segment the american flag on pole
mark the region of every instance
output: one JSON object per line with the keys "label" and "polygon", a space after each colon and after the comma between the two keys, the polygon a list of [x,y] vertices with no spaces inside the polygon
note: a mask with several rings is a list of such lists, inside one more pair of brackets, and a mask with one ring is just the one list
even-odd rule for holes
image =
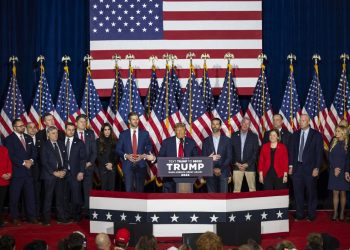
{"label": "american flag on pole", "polygon": [[171,74],[171,70],[167,64],[166,68],[168,69],[164,77],[159,93],[157,100],[151,114],[149,121],[149,132],[152,140],[155,147],[156,151],[159,151],[162,141],[167,138],[173,135],[174,131],[173,130],[174,125],[180,121],[180,117],[178,112],[178,108],[175,96],[175,90],[172,79]]}
{"label": "american flag on pole", "polygon": [[267,81],[265,69],[265,65],[263,63],[261,66],[261,72],[258,79],[254,92],[245,115],[250,118],[251,122],[250,128],[254,132],[259,135],[259,142],[261,142],[263,138],[265,132],[273,128],[272,119],[273,121],[273,115],[270,96]]}
{"label": "american flag on pole", "polygon": [[233,77],[231,65],[230,64],[227,66],[227,70],[225,79],[221,93],[219,97],[218,102],[216,108],[214,112],[214,116],[219,118],[223,121],[222,125],[222,129],[227,136],[231,137],[232,132],[239,131],[240,123],[242,119],[243,115],[238,97],[236,88],[235,83]]}
{"label": "american flag on pole", "polygon": [[204,100],[205,108],[206,106],[206,111],[210,114],[212,114],[212,112],[215,108],[215,104],[211,86],[210,79],[208,75],[208,70],[205,62],[203,69],[203,76],[201,81],[201,85],[202,95]]}
{"label": "american flag on pole", "polygon": [[156,102],[157,97],[159,92],[159,87],[158,83],[156,70],[155,66],[152,66],[152,70],[150,83],[145,100],[144,101],[144,105],[147,116],[150,116],[151,112],[153,109]]}
{"label": "american flag on pole", "polygon": [[290,73],[287,82],[284,94],[282,101],[282,105],[279,112],[282,116],[283,118],[284,126],[292,133],[298,129],[299,129],[299,122],[301,111],[301,107],[299,101],[298,94],[296,89],[296,85],[294,77],[294,69],[292,63],[290,66]]}
{"label": "american flag on pole", "polygon": [[201,87],[198,83],[194,73],[191,69],[191,75],[188,81],[187,87],[183,97],[182,105],[179,111],[181,119],[186,125],[187,134],[194,139],[199,148],[201,148],[203,140],[211,133],[211,121],[210,114],[206,111],[206,107],[205,105]]}
{"label": "american flag on pole", "polygon": [[180,108],[182,103],[183,93],[181,88],[181,84],[179,79],[177,75],[176,69],[174,65],[172,65],[171,70],[171,81],[174,89],[174,93],[176,101],[178,108]]}
{"label": "american flag on pole", "polygon": [[[40,68],[41,73],[40,74],[40,78],[38,87],[36,91],[35,97],[34,99],[28,115],[29,119],[28,122],[32,122],[40,129],[45,125],[43,124],[42,123],[42,117],[47,113],[51,113],[56,119],[57,115],[57,114],[55,110],[48,84],[45,74],[45,70],[43,65],[41,65]],[[55,120],[57,124],[55,126],[59,125],[57,120]]]}
{"label": "american flag on pole", "polygon": [[16,72],[16,67],[14,63],[12,69],[12,74],[11,78],[7,92],[4,105],[1,111],[0,122],[0,129],[2,136],[6,137],[12,133],[12,121],[18,118],[22,120],[26,125],[27,121],[27,115],[21,94],[17,83]]}
{"label": "american flag on pole", "polygon": [[328,146],[331,139],[330,133],[326,127],[326,121],[328,112],[321,87],[319,79],[318,64],[314,64],[314,73],[313,77],[307,96],[306,100],[305,105],[302,111],[303,114],[308,114],[310,118],[310,126],[321,133],[323,137],[325,147]]}
{"label": "american flag on pole", "polygon": [[[182,89],[187,85],[189,67],[186,58],[187,51],[191,51],[197,54],[209,53],[211,57],[208,68],[214,93],[219,93],[225,78],[226,64],[222,57],[228,50],[235,54],[236,61],[236,81],[239,94],[248,95],[252,94],[259,72],[260,65],[255,58],[262,51],[262,0],[253,1],[247,0],[204,1],[188,0],[184,1],[168,0],[130,0],[126,1],[112,0],[90,0],[90,53],[95,59],[91,65],[97,90],[101,96],[110,96],[114,77],[114,64],[111,59],[113,55],[117,53],[123,57],[130,53],[134,54],[136,58],[135,62],[136,67],[134,72],[141,95],[145,96],[149,83],[149,56],[153,55],[162,59],[162,55],[168,52],[177,56],[176,66],[179,79]],[[127,61],[120,61],[122,75],[127,75],[128,66]],[[194,61],[194,67],[200,69],[203,62],[199,59]],[[165,65],[165,60],[161,59],[156,62],[156,67],[160,68]],[[163,75],[166,71],[163,67],[157,73]],[[202,77],[201,72],[195,72],[198,77]]]}
{"label": "american flag on pole", "polygon": [[64,130],[66,121],[75,122],[75,117],[80,114],[80,112],[72,87],[69,77],[69,75],[68,66],[65,66],[64,69],[63,77],[61,83],[59,91],[58,98],[56,105],[56,109],[57,115],[55,118],[59,121],[59,128]]}
{"label": "american flag on pole", "polygon": [[350,113],[349,115],[350,109],[350,92],[349,85],[346,74],[346,65],[347,64],[343,63],[342,68],[342,72],[340,78],[340,79],[334,100],[332,104],[328,113],[326,126],[330,126],[329,127],[328,131],[330,132],[330,136],[333,137],[335,129],[340,120],[344,119],[348,121],[349,123],[350,119]]}
{"label": "american flag on pole", "polygon": [[89,119],[89,124],[90,126],[94,132],[96,137],[99,135],[102,126],[106,120],[106,115],[105,117],[104,111],[93,81],[91,77],[90,68],[88,67],[86,76],[86,80],[83,97],[80,109],[82,113],[86,114]]}
{"label": "american flag on pole", "polygon": [[112,92],[106,114],[106,118],[108,122],[112,125],[113,131],[118,138],[120,134],[120,133],[128,128],[127,124],[124,122],[120,115],[118,110],[122,99],[123,93],[126,91],[122,80],[120,76],[120,73],[119,68],[116,68],[116,75]]}

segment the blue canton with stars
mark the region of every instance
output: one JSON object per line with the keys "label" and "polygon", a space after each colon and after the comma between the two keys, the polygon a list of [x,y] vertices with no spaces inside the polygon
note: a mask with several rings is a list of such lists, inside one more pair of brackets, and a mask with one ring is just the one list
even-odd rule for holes
{"label": "blue canton with stars", "polygon": [[[206,109],[207,112],[210,112],[215,109],[214,96],[213,98],[212,90],[209,77],[208,76],[208,72],[209,71],[205,70],[205,73],[202,78],[201,85],[202,94],[203,96]],[[204,77],[205,75],[205,79]]]}
{"label": "blue canton with stars", "polygon": [[150,83],[147,94],[144,101],[144,105],[146,112],[151,111],[152,111],[155,105],[159,91],[159,87],[157,77],[156,71],[152,69],[152,73]]}
{"label": "blue canton with stars", "polygon": [[86,112],[90,120],[92,120],[97,116],[100,111],[103,111],[101,102],[98,95],[92,79],[90,74],[88,72],[87,77],[86,87],[84,88],[84,92],[82,101],[81,108],[86,115]]}
{"label": "blue canton with stars", "polygon": [[[54,109],[54,107],[52,99],[45,73],[43,73],[42,76],[42,87],[40,90],[40,85],[38,86],[33,103],[33,106],[39,116],[43,116],[46,113],[52,112]],[[40,100],[40,96],[41,98],[41,103]]]}
{"label": "blue canton with stars", "polygon": [[[336,93],[335,98],[333,103],[334,107],[335,108],[340,119],[343,119],[344,117],[344,113],[349,111],[350,109],[350,103],[349,86],[346,75],[346,71],[344,70],[343,70],[341,75],[340,80]],[[345,104],[345,109],[347,110],[344,110],[344,102]]]}
{"label": "blue canton with stars", "polygon": [[161,0],[90,0],[90,32],[91,40],[148,40],[163,39],[163,8]]}
{"label": "blue canton with stars", "polygon": [[[117,110],[118,111],[122,98],[124,91],[126,91],[122,80],[120,74],[120,72],[118,72],[118,74],[115,79],[112,91],[112,94],[110,99],[109,106],[113,113],[116,114]],[[118,105],[116,105],[116,100],[118,99]],[[118,93],[117,92],[116,90],[118,90]],[[117,95],[117,93],[118,94],[118,98]]]}
{"label": "blue canton with stars", "polygon": [[23,101],[17,82],[16,76],[15,75],[11,77],[11,79],[7,93],[5,103],[3,109],[3,110],[11,121],[16,118],[20,118],[21,115],[25,114],[25,107]]}

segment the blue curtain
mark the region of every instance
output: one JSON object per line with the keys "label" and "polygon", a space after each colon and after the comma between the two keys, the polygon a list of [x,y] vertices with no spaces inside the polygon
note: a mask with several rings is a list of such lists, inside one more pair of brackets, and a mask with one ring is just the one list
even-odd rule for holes
{"label": "blue curtain", "polygon": [[[70,64],[70,75],[75,93],[80,104],[82,96],[85,70],[83,58],[89,50],[89,0],[0,0],[0,95],[3,100],[9,82],[10,70],[8,59],[12,54],[18,55],[19,61],[17,71],[18,81],[26,106],[29,107],[36,89],[39,70],[36,61],[38,55],[43,54],[46,58],[45,64],[47,76],[54,99],[56,98],[62,75],[62,68],[61,57],[66,54],[70,56],[72,60]],[[302,105],[304,104],[313,73],[313,63],[311,58],[314,53],[320,54],[322,58],[320,65],[320,80],[328,106],[332,102],[339,79],[340,69],[339,55],[344,52],[350,53],[350,17],[347,12],[350,8],[350,1],[346,0],[263,0],[263,50],[268,55],[267,71],[273,107],[275,111],[279,109],[289,70],[286,57],[291,51],[298,57],[295,66],[295,77]],[[243,107],[247,106],[250,97],[241,97]]]}

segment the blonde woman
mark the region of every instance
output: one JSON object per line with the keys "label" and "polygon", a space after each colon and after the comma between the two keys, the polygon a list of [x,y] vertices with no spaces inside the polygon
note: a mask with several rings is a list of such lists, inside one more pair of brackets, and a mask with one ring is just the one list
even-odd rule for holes
{"label": "blonde woman", "polygon": [[348,135],[347,128],[344,126],[338,125],[335,131],[335,136],[331,143],[329,155],[329,176],[328,189],[333,191],[333,203],[334,211],[332,219],[334,221],[338,219],[338,214],[339,202],[340,200],[340,210],[339,219],[343,221],[344,219],[344,213],[346,202],[346,191],[350,190],[350,185],[347,181],[349,174],[347,169],[348,145]]}

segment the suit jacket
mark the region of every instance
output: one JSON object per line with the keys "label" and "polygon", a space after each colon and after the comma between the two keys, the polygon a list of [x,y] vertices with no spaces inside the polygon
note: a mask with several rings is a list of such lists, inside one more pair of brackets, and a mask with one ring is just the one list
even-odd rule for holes
{"label": "suit jacket", "polygon": [[[168,138],[163,141],[159,152],[158,157],[177,157],[176,138],[175,136]],[[192,157],[197,156],[199,155],[197,147],[195,142],[192,138],[185,137],[184,144],[184,156],[187,157]]]}
{"label": "suit jacket", "polygon": [[[42,146],[40,155],[42,168],[41,175],[41,179],[49,180],[53,180],[56,178],[53,174],[54,171],[57,171],[57,166],[60,165],[58,160],[54,151],[54,148],[51,142],[52,141],[46,141]],[[67,170],[67,156],[65,146],[63,142],[61,141],[57,141],[58,145],[60,149],[63,161],[63,170]]]}
{"label": "suit jacket", "polygon": [[[274,164],[273,166],[277,175],[279,178],[283,177],[284,173],[288,173],[288,154],[287,147],[282,143],[278,143],[276,149],[274,157]],[[269,142],[262,146],[260,153],[258,169],[262,172],[264,177],[266,176],[269,169],[271,165],[271,143]]]}
{"label": "suit jacket", "polygon": [[31,169],[27,169],[23,164],[24,160],[28,160],[33,159],[34,163],[36,162],[37,152],[32,139],[29,135],[25,134],[23,134],[26,144],[26,150],[23,146],[20,140],[16,134],[14,133],[13,133],[7,137],[5,141],[5,146],[7,147],[8,151],[12,164],[13,168],[13,172],[12,176],[15,177],[27,177],[32,176],[32,172]]}
{"label": "suit jacket", "polygon": [[[36,135],[36,145],[39,150],[38,152],[40,152],[40,149],[43,144],[43,143],[47,141],[47,134],[46,129],[41,129],[43,130],[38,131]],[[58,130],[58,140],[63,141],[64,141],[65,135],[64,131]]]}
{"label": "suit jacket", "polygon": [[[95,138],[94,132],[90,129],[85,129],[84,134],[85,143],[84,141],[86,152],[87,159],[86,157],[86,162],[91,162],[94,167],[97,155],[97,152]],[[81,139],[76,130],[75,135],[75,137],[79,139]]]}
{"label": "suit jacket", "polygon": [[[248,166],[245,171],[256,171],[256,164],[259,147],[259,144],[258,137],[256,134],[249,130],[247,133],[247,135],[243,151],[243,159],[241,159],[241,131],[238,131],[233,134],[232,135],[231,140],[232,138],[232,163],[234,164],[237,162],[243,164],[247,162]],[[238,166],[237,168],[235,165],[234,170],[238,170]]]}
{"label": "suit jacket", "polygon": [[[67,169],[69,165],[71,175],[75,176],[80,172],[84,173],[86,164],[86,157],[87,159],[86,153],[86,149],[84,143],[79,139],[74,137],[72,142],[71,143],[69,157],[68,156],[68,151],[67,154],[68,161],[67,164]],[[66,142],[66,139],[63,141]]]}
{"label": "suit jacket", "polygon": [[[311,175],[314,168],[318,169],[322,163],[323,151],[323,142],[322,135],[317,131],[311,128],[310,129],[305,144],[302,157],[303,163],[303,167],[302,165],[303,170],[302,172],[307,175]],[[300,129],[293,133],[291,140],[291,149],[289,153],[289,157],[292,158],[290,162],[293,167],[293,175],[299,172],[298,163],[299,145],[301,133]]]}
{"label": "suit jacket", "polygon": [[[279,142],[281,142],[288,147],[286,148],[289,149],[290,142],[290,138],[292,134],[286,129],[284,128],[282,128],[280,132],[281,137],[281,141]],[[269,138],[270,132],[272,130],[268,130],[270,131],[265,132],[263,140],[263,144],[267,143],[269,142]]]}
{"label": "suit jacket", "polygon": [[[216,153],[220,155],[221,156],[220,160],[216,161],[213,161],[213,168],[220,168],[221,170],[222,175],[227,176],[230,174],[230,169],[232,162],[232,146],[230,138],[224,135],[221,135],[219,140],[218,149]],[[208,156],[214,152],[215,152],[215,149],[212,135],[211,135],[205,139],[203,143],[202,150],[202,155],[204,156]]]}
{"label": "suit jacket", "polygon": [[[121,160],[123,172],[130,172],[133,166],[133,163],[128,160],[125,160],[124,155],[127,154],[132,154],[132,141],[130,129],[127,129],[121,133],[119,139],[117,143],[116,149],[117,153]],[[139,128],[138,131],[138,143],[137,154],[148,154],[152,151],[152,147],[149,135],[149,133],[145,130]],[[145,160],[141,160],[136,164],[141,168],[145,168],[147,165]]]}

